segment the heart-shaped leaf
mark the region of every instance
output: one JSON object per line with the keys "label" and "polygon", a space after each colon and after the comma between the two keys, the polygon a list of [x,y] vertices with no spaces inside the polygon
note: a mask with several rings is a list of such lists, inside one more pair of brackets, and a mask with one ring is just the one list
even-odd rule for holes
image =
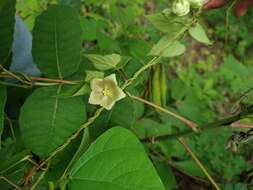
{"label": "heart-shaped leaf", "polygon": [[46,76],[63,78],[72,74],[77,70],[80,62],[81,40],[81,28],[79,19],[77,11],[67,6],[55,6],[57,5],[51,7],[46,11],[41,14],[37,19],[34,27],[33,34],[33,46],[32,50],[35,63],[37,64],[39,68]]}
{"label": "heart-shaped leaf", "polygon": [[58,87],[52,87],[40,88],[34,91],[32,95],[28,97],[26,101],[21,110],[20,120],[21,130],[24,142],[27,148],[28,148],[38,155],[43,157],[48,155],[55,149],[66,141],[86,120],[86,111],[84,103],[80,97],[76,97],[64,99],[57,96],[60,92],[62,87],[60,86]]}
{"label": "heart-shaped leaf", "polygon": [[114,127],[106,132],[97,139],[75,164],[70,174],[68,187],[69,186],[70,190],[78,190],[82,189],[89,190],[158,190],[163,190],[165,189],[159,177],[147,155],[142,145],[132,133],[126,129],[118,127]]}

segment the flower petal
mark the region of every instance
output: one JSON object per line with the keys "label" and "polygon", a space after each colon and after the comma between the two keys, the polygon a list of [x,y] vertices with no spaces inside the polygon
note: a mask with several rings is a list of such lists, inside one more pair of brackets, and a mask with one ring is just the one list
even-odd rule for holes
{"label": "flower petal", "polygon": [[104,87],[104,80],[103,79],[99,79],[95,78],[91,80],[90,85],[91,89],[95,91],[102,92]]}
{"label": "flower petal", "polygon": [[117,101],[126,97],[126,95],[123,91],[123,90],[118,87],[117,87],[115,91],[116,91],[116,101]]}
{"label": "flower petal", "polygon": [[110,81],[117,86],[117,84],[116,75],[114,74],[112,74],[104,78],[105,81]]}
{"label": "flower petal", "polygon": [[104,97],[102,93],[100,92],[92,91],[89,97],[89,101],[87,101],[91,104],[98,105],[100,105],[103,100]]}
{"label": "flower petal", "polygon": [[108,110],[110,110],[113,106],[115,104],[115,100],[109,97],[105,97],[105,99],[104,97],[100,104],[101,106]]}

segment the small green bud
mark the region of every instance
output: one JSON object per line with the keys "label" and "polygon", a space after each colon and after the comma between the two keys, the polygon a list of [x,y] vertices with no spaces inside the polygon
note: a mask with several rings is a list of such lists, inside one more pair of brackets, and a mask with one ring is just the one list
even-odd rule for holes
{"label": "small green bud", "polygon": [[204,0],[188,0],[190,4],[191,7],[194,8],[201,8],[203,6],[204,2]]}
{"label": "small green bud", "polygon": [[189,4],[188,0],[175,0],[172,5],[172,12],[178,16],[182,16],[187,15],[190,11],[190,2]]}

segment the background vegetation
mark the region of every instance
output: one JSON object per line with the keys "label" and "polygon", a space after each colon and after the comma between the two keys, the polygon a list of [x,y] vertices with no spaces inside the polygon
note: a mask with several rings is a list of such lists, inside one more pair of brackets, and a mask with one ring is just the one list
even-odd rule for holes
{"label": "background vegetation", "polygon": [[[166,102],[164,107],[185,117],[201,126],[216,120],[239,113],[253,103],[252,92],[247,93],[247,97],[240,98],[247,90],[253,86],[253,48],[253,10],[249,10],[248,14],[240,18],[234,17],[228,6],[221,9],[201,13],[199,20],[213,44],[209,45],[201,44],[187,35],[181,41],[187,49],[183,55],[167,59],[162,59],[161,63],[165,66],[166,80],[168,85]],[[35,20],[50,4],[62,4],[69,5],[80,11],[82,50],[86,54],[110,54],[115,53],[133,58],[124,66],[124,75],[128,78],[151,59],[147,55],[154,44],[162,37],[163,33],[155,28],[145,16],[160,12],[171,5],[167,0],[87,0],[83,1],[59,0],[17,0],[16,8],[18,14],[31,32],[34,27]],[[196,163],[174,135],[188,130],[187,125],[164,113],[155,109],[145,107],[142,103],[132,104],[132,99],[127,99],[118,103],[111,112],[103,112],[90,129],[90,142],[94,140],[111,126],[122,126],[133,130],[140,138],[166,189],[212,189],[211,185],[203,171]],[[253,127],[251,118],[247,118],[236,122],[229,126],[206,130],[198,134],[187,136],[187,147],[193,151],[221,189],[234,190],[253,189],[253,170],[252,143],[247,143],[235,152],[225,149],[226,143],[233,131],[245,131]],[[2,136],[2,147],[0,151],[0,174],[19,186],[30,188],[40,175],[32,173],[33,166],[29,162],[39,162],[41,155],[34,154],[20,166],[19,161],[31,153],[21,139],[18,121],[20,108],[26,98],[33,91],[9,86],[4,130]],[[53,188],[51,184],[58,185],[56,181],[65,169],[79,145],[82,137],[80,135],[54,162],[52,167],[40,184],[35,188],[40,189]],[[156,71],[154,69],[141,76],[133,85],[137,89],[131,89],[132,93],[153,101],[150,97],[150,82],[147,78]],[[66,79],[75,80],[84,76],[84,70],[89,69],[88,59],[83,57],[77,74]],[[14,189],[11,185],[4,180],[0,180],[0,189]],[[6,177],[4,170],[13,164],[17,164]],[[88,118],[94,113],[94,107],[88,106]],[[167,138],[146,138],[146,136],[166,135]],[[75,114],[85,115],[82,109]],[[29,106],[28,110],[32,110],[32,105]],[[49,144],[51,139],[46,139]],[[87,102],[87,96],[83,97]],[[73,101],[73,105],[79,103]]]}

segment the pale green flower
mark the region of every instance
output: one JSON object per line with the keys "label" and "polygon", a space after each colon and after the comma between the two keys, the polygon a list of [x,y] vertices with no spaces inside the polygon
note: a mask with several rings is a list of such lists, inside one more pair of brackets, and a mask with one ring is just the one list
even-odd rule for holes
{"label": "pale green flower", "polygon": [[201,8],[203,6],[204,2],[204,0],[189,0],[189,2],[192,8]]}
{"label": "pale green flower", "polygon": [[190,4],[188,0],[175,0],[172,5],[172,12],[178,16],[183,16],[187,15],[190,11]]}
{"label": "pale green flower", "polygon": [[91,93],[89,99],[89,103],[92,104],[96,105],[100,105],[106,109],[109,110],[112,108],[116,101],[117,101],[125,97],[126,96],[122,89],[119,88],[117,82],[115,74],[111,74],[103,79],[100,79],[96,78],[92,79],[90,84],[92,92]]}

